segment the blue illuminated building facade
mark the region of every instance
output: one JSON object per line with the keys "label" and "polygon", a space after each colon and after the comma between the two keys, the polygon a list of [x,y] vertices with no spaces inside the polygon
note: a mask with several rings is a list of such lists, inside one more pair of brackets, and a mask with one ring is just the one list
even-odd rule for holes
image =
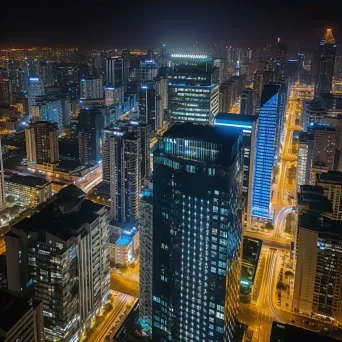
{"label": "blue illuminated building facade", "polygon": [[283,126],[284,114],[286,103],[286,87],[282,84],[269,84],[264,87],[262,95],[259,116],[258,128],[256,140],[254,167],[254,173],[252,197],[252,216],[265,219],[271,219],[270,207],[271,191],[272,171],[278,160],[279,155],[280,143],[283,131],[282,130]]}
{"label": "blue illuminated building facade", "polygon": [[252,191],[251,192],[254,168],[254,151],[257,122],[258,117],[253,115],[244,115],[242,114],[238,115],[231,113],[218,113],[215,118],[214,122],[214,126],[227,127],[228,135],[232,128],[240,129],[243,133],[243,159],[244,163],[243,165],[244,171],[243,186],[244,208],[244,218],[245,224],[250,225],[250,221],[251,213],[250,214]]}
{"label": "blue illuminated building facade", "polygon": [[183,122],[212,123],[214,116],[218,113],[219,107],[219,88],[218,84],[219,76],[219,69],[214,64],[214,59],[206,56],[198,55],[171,55],[171,66],[168,77],[168,86],[169,92],[168,96],[169,102],[169,109],[171,113],[171,117],[173,121]]}
{"label": "blue illuminated building facade", "polygon": [[242,182],[243,178],[242,159],[242,130],[185,123],[175,125],[166,132],[158,144],[158,148],[154,154],[153,193],[153,274],[152,297],[152,341],[235,341],[240,282],[242,225]]}

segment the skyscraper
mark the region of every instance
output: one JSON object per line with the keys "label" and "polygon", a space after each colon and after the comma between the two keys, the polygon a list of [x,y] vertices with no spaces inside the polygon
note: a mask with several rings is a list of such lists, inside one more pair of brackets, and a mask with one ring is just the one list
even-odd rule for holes
{"label": "skyscraper", "polygon": [[203,55],[181,55],[177,54],[171,56],[172,67],[168,75],[169,85],[169,108],[171,115],[173,121],[185,122],[187,121],[201,123],[212,123],[214,116],[219,112],[219,87],[218,83],[219,77],[219,70],[214,64],[214,59]]}
{"label": "skyscraper", "polygon": [[253,184],[252,203],[252,216],[267,219],[271,219],[271,214],[269,210],[271,195],[271,184],[273,167],[276,163],[279,155],[280,143],[280,138],[282,134],[283,122],[283,118],[286,102],[286,87],[282,84],[274,84],[272,85],[265,85],[262,95],[259,113],[259,120],[255,151],[255,164]]}
{"label": "skyscraper", "polygon": [[85,109],[80,111],[78,118],[78,133],[79,151],[79,155],[80,161],[82,165],[97,164],[101,160],[100,145],[102,124],[103,120],[101,111],[94,109]]}
{"label": "skyscraper", "polygon": [[28,102],[29,110],[31,110],[31,106],[35,104],[35,99],[38,95],[39,96],[45,95],[45,90],[43,82],[42,82],[41,78],[37,77],[29,77],[28,92]]}
{"label": "skyscraper", "polygon": [[11,92],[9,79],[0,77],[0,106],[7,105],[5,106],[9,106],[11,103],[12,102],[11,97]]}
{"label": "skyscraper", "polygon": [[153,318],[152,335],[153,341],[174,340],[201,341],[233,341],[239,297],[240,275],[241,262],[240,257],[242,233],[241,211],[242,207],[242,179],[243,175],[242,152],[242,132],[236,129],[226,130],[221,127],[212,127],[187,123],[173,126],[163,136],[154,155],[153,192],[153,284],[152,288],[153,310]]}
{"label": "skyscraper", "polygon": [[5,189],[4,178],[3,161],[2,154],[1,137],[0,139],[0,213],[6,206]]}
{"label": "skyscraper", "polygon": [[53,171],[59,164],[59,156],[58,133],[58,125],[55,123],[51,123],[44,121],[31,124],[25,131],[26,150],[27,158],[27,163],[28,167],[33,168],[38,168],[47,171]]}
{"label": "skyscraper", "polygon": [[103,87],[103,83],[102,78],[82,78],[80,82],[80,99],[102,99],[103,97],[104,92]]}
{"label": "skyscraper", "polygon": [[284,75],[284,68],[287,57],[287,48],[285,44],[280,41],[280,38],[278,38],[277,49],[277,55],[276,64],[277,74],[278,78],[282,78]]}
{"label": "skyscraper", "polygon": [[332,89],[332,83],[334,71],[334,66],[336,51],[336,46],[335,39],[332,33],[332,29],[327,29],[327,30],[320,43],[318,58],[318,66],[316,82],[315,89],[315,96],[318,96],[322,93],[329,93]]}
{"label": "skyscraper", "polygon": [[80,338],[81,328],[96,315],[104,304],[109,291],[110,282],[108,213],[105,207],[85,199],[85,193],[75,186],[71,185],[60,191],[54,201],[50,203],[38,213],[17,223],[5,237],[7,253],[7,267],[11,272],[9,283],[9,290],[25,291],[28,285],[33,284],[36,299],[43,301],[43,307],[45,340],[76,341]]}
{"label": "skyscraper", "polygon": [[137,123],[123,122],[118,122],[110,128],[108,143],[109,161],[111,208],[111,215],[114,220],[120,223],[129,223],[137,220],[139,216],[139,205],[141,181],[141,162],[140,158],[141,152],[141,135]]}
{"label": "skyscraper", "polygon": [[255,143],[257,127],[257,121],[258,117],[253,115],[245,115],[241,114],[239,115],[228,113],[218,113],[215,118],[214,126],[228,127],[228,132],[233,128],[240,129],[243,133],[243,155],[244,167],[243,186],[244,208],[244,218],[245,224],[250,225],[251,215],[252,184],[254,171],[254,163]]}
{"label": "skyscraper", "polygon": [[114,57],[107,58],[106,61],[106,84],[109,85],[116,87],[119,87],[124,85],[124,59],[120,56],[112,56]]}

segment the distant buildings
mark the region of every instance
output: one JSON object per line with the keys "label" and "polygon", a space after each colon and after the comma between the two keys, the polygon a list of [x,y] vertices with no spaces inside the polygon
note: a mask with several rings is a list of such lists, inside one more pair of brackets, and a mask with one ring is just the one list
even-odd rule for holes
{"label": "distant buildings", "polygon": [[319,53],[318,58],[318,64],[317,77],[315,87],[315,93],[316,97],[323,93],[330,93],[332,89],[332,83],[334,71],[334,67],[336,52],[336,42],[331,29],[327,29],[327,30],[320,43]]}
{"label": "distant buildings", "polygon": [[108,294],[110,282],[108,213],[105,207],[85,199],[85,194],[75,186],[71,185],[60,191],[56,198],[39,212],[15,225],[5,237],[7,258],[8,280],[8,290],[17,293],[25,292],[28,286],[33,285],[35,299],[43,301],[44,329],[45,340],[54,340],[77,341],[80,337],[81,331],[89,324],[91,319],[96,315],[104,304]]}
{"label": "distant buildings", "polygon": [[218,68],[214,66],[214,59],[206,56],[198,55],[177,55],[171,55],[171,62],[172,66],[169,73],[168,78],[169,84],[168,89],[169,93],[168,98],[169,103],[168,107],[171,113],[171,117],[173,121],[185,122],[189,121],[199,123],[212,123],[214,116],[219,112],[219,72]]}
{"label": "distant buildings", "polygon": [[280,41],[280,38],[278,38],[277,49],[276,68],[278,72],[278,78],[283,78],[284,76],[284,69],[285,63],[287,59],[287,47],[284,43]]}
{"label": "distant buildings", "polygon": [[45,170],[50,172],[57,168],[59,164],[59,157],[58,134],[58,125],[55,123],[51,123],[44,121],[36,122],[30,125],[25,131],[26,150],[27,158],[27,164],[29,168]]}
{"label": "distant buildings", "polygon": [[220,127],[203,126],[187,123],[182,125],[175,125],[164,134],[154,155],[153,190],[153,262],[152,311],[153,315],[152,338],[156,341],[178,339],[192,341],[203,341],[209,339],[221,341],[233,341],[237,322],[237,313],[239,293],[241,261],[240,257],[242,233],[241,218],[242,196],[242,133],[238,130],[225,130]]}
{"label": "distant buildings", "polygon": [[271,189],[272,173],[278,159],[280,147],[280,139],[282,135],[283,123],[283,119],[286,102],[286,88],[284,84],[275,84],[271,85],[265,85],[262,95],[259,116],[258,130],[256,139],[255,156],[255,163],[253,184],[252,197],[252,209],[251,216],[266,219],[272,219],[272,214],[270,211]]}
{"label": "distant buildings", "polygon": [[38,95],[39,96],[45,95],[45,90],[43,82],[40,77],[29,77],[28,90],[28,106],[29,110],[31,110],[31,106],[35,104],[35,99]]}
{"label": "distant buildings", "polygon": [[150,61],[140,62],[139,68],[138,71],[138,85],[145,84],[146,81],[151,81],[156,77],[158,72],[157,66],[151,59]]}
{"label": "distant buildings", "polygon": [[106,61],[106,85],[110,85],[114,87],[119,87],[124,85],[124,61],[122,57],[120,56],[112,56],[114,57],[107,58]]}
{"label": "distant buildings", "polygon": [[1,311],[0,316],[0,340],[4,342],[20,341],[35,342],[39,342],[44,341],[44,334],[43,301],[34,300],[30,294],[23,297],[15,296],[5,292],[0,292]]}
{"label": "distant buildings", "polygon": [[80,98],[81,100],[86,99],[98,99],[103,98],[103,82],[102,78],[82,78],[80,81]]}
{"label": "distant buildings", "polygon": [[9,79],[0,77],[0,106],[8,106],[12,103],[12,99],[11,92],[10,83]]}
{"label": "distant buildings", "polygon": [[313,123],[320,122],[324,121],[324,118],[328,115],[327,110],[323,107],[319,101],[313,100],[303,101],[303,111],[302,109],[303,117],[303,131],[307,133],[308,127],[308,125]]}

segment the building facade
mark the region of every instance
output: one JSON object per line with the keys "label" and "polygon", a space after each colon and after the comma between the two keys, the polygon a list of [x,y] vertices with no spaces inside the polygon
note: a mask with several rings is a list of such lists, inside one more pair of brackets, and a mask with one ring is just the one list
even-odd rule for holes
{"label": "building facade", "polygon": [[27,163],[28,167],[35,169],[40,169],[48,171],[53,171],[59,164],[59,156],[58,133],[58,125],[55,123],[51,123],[44,121],[39,121],[31,124],[25,131],[26,150],[27,158]]}
{"label": "building facade", "polygon": [[202,341],[233,341],[236,327],[240,280],[242,225],[242,181],[243,177],[242,158],[242,131],[228,131],[221,128],[186,123],[182,125],[175,125],[164,134],[154,155],[153,192],[153,262],[152,311],[153,315],[152,334],[153,341],[173,340]]}
{"label": "building facade", "polygon": [[169,88],[168,100],[169,104],[168,107],[171,113],[172,120],[176,122],[183,122],[212,123],[215,115],[219,112],[219,72],[218,68],[214,66],[214,59],[206,56],[198,55],[171,55],[172,67],[168,74]]}
{"label": "building facade", "polygon": [[91,78],[85,79],[87,78],[82,78],[80,82],[80,98],[81,100],[86,99],[86,100],[93,99],[98,99],[103,98],[104,91],[103,86],[103,82],[102,78]]}

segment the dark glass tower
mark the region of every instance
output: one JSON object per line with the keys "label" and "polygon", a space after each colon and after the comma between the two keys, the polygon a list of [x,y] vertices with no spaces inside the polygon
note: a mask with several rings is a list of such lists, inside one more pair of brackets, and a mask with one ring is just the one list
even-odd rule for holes
{"label": "dark glass tower", "polygon": [[240,258],[242,231],[242,186],[243,176],[242,143],[242,130],[198,125],[187,123],[175,125],[164,134],[154,155],[153,190],[153,279],[152,294],[153,306],[152,337],[154,341],[233,341],[236,327],[236,316],[238,304],[241,262]]}
{"label": "dark glass tower", "polygon": [[280,41],[280,38],[278,38],[277,49],[277,58],[276,62],[277,74],[278,78],[282,78],[284,75],[284,68],[287,55],[287,47],[284,43]]}
{"label": "dark glass tower", "polygon": [[336,46],[335,39],[332,33],[331,29],[327,29],[326,33],[322,39],[320,43],[319,53],[318,58],[318,70],[316,83],[315,90],[315,95],[318,96],[323,93],[329,93],[332,89],[332,83],[334,71],[334,67],[336,51]]}

